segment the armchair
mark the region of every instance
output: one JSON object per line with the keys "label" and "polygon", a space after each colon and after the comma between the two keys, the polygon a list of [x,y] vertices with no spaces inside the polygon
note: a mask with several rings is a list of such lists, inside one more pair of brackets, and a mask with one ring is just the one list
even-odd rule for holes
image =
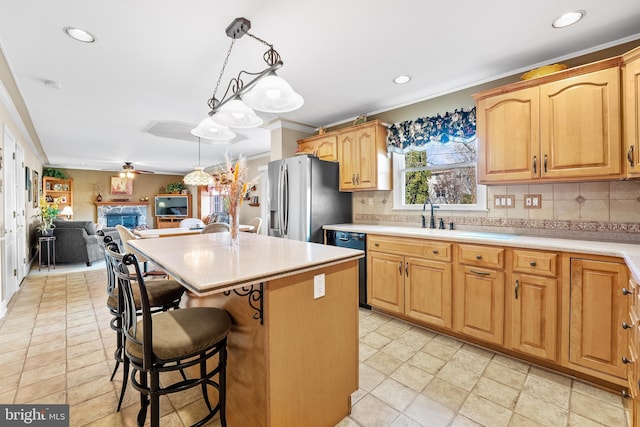
{"label": "armchair", "polygon": [[[56,262],[63,263],[73,263],[84,262],[88,267],[95,261],[105,258],[99,249],[98,238],[96,234],[96,225],[91,221],[76,221],[54,220],[54,225],[53,234],[56,238]],[[116,229],[103,229],[103,234],[112,236],[115,241],[120,240]]]}

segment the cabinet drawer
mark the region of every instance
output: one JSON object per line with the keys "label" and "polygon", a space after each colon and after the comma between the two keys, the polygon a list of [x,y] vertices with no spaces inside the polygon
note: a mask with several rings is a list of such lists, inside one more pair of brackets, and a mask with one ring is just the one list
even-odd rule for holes
{"label": "cabinet drawer", "polygon": [[387,253],[392,253],[400,255],[414,256],[432,260],[451,261],[451,243],[418,239],[409,239],[411,238],[402,239],[384,236],[372,235],[368,235],[367,239],[368,243],[367,250],[379,251]]}
{"label": "cabinet drawer", "polygon": [[505,249],[499,247],[459,244],[458,246],[459,250],[459,262],[462,264],[472,265],[491,268],[497,268],[501,269],[504,268],[504,255]]}
{"label": "cabinet drawer", "polygon": [[539,275],[551,276],[553,277],[557,276],[557,272],[558,254],[551,252],[544,252],[521,250],[513,250],[513,270],[517,272],[529,273]]}

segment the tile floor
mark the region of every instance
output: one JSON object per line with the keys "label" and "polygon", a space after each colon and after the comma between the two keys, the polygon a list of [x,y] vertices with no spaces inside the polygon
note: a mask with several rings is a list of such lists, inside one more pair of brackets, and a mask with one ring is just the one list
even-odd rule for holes
{"label": "tile floor", "polygon": [[[353,413],[339,423],[339,427],[374,426],[627,426],[627,415],[619,396],[586,384],[406,323],[374,312],[360,310],[360,389],[353,396]],[[137,409],[137,397],[130,386],[125,398],[124,409],[119,413],[115,412],[120,381],[109,382],[109,376],[113,365],[114,333],[108,326],[110,315],[105,306],[105,269],[72,271],[66,273],[30,274],[10,304],[8,314],[0,323],[0,403],[68,403],[70,407],[70,425],[75,426],[134,426]],[[162,426],[180,426],[193,424],[204,408],[197,391],[181,393],[162,399]],[[219,425],[216,419],[210,425]]]}

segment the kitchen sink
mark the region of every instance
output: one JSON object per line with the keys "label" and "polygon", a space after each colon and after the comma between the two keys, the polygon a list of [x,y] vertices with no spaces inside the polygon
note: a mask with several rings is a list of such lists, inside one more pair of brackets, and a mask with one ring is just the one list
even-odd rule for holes
{"label": "kitchen sink", "polygon": [[472,238],[486,239],[499,240],[511,240],[519,236],[518,235],[486,232],[472,231],[460,231],[459,234],[461,237]]}

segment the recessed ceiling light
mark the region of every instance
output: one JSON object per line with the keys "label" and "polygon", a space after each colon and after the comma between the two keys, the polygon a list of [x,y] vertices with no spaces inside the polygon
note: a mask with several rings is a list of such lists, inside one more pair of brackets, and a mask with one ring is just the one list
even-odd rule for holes
{"label": "recessed ceiling light", "polygon": [[394,83],[399,84],[404,84],[408,83],[411,79],[411,77],[407,75],[400,75],[395,78],[394,79]]}
{"label": "recessed ceiling light", "polygon": [[569,12],[562,15],[553,22],[552,25],[555,28],[563,28],[574,24],[581,20],[586,14],[586,11],[582,10],[578,10]]}
{"label": "recessed ceiling light", "polygon": [[73,27],[65,27],[63,30],[67,35],[76,40],[87,43],[92,43],[96,41],[96,38],[90,33],[82,29],[77,28]]}

